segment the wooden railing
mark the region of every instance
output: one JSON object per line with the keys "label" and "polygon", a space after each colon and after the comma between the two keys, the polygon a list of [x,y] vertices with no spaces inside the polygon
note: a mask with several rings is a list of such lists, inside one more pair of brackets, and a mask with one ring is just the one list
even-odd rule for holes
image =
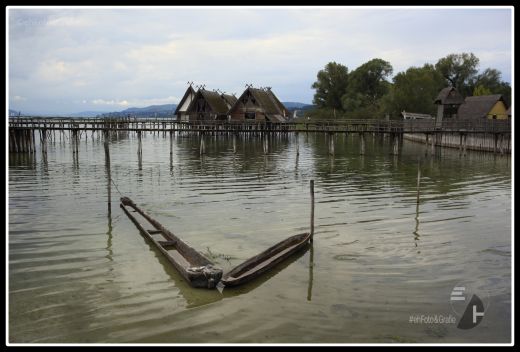
{"label": "wooden railing", "polygon": [[478,133],[511,133],[511,120],[488,120],[484,119],[467,120],[445,119],[440,127],[436,125],[434,120],[380,120],[376,119],[340,120],[324,120],[297,122],[277,123],[254,121],[229,121],[207,120],[183,122],[172,119],[144,118],[127,117],[123,118],[80,118],[46,117],[25,116],[21,117],[9,118],[9,128],[47,129],[74,130],[74,129],[128,131],[138,130],[169,131],[189,131],[202,132],[206,131],[221,132],[324,132],[332,133],[341,132],[409,133],[469,132]]}

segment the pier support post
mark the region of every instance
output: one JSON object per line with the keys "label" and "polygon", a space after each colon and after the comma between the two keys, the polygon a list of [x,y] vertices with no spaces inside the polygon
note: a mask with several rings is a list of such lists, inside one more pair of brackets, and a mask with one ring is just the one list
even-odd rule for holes
{"label": "pier support post", "polygon": [[263,149],[264,155],[267,155],[268,153],[269,147],[268,143],[268,139],[267,136],[264,136],[263,139]]}
{"label": "pier support post", "polygon": [[360,155],[364,155],[365,153],[365,136],[363,132],[362,132],[359,134],[360,138]]}
{"label": "pier support post", "polygon": [[108,211],[109,217],[111,214],[111,169],[110,162],[109,141],[109,133],[106,129],[104,132],[104,142],[105,160],[105,164],[107,176],[107,195]]}
{"label": "pier support post", "polygon": [[46,154],[47,152],[47,131],[46,129],[42,129],[41,131],[40,129],[41,137],[41,147],[42,153]]}
{"label": "pier support post", "polygon": [[30,130],[31,135],[32,139],[32,152],[35,153],[36,151],[35,144],[36,146],[35,141],[35,130]]}

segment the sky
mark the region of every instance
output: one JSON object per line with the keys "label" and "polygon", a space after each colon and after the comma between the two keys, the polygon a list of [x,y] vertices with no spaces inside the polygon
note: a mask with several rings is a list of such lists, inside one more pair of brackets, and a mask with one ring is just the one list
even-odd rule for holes
{"label": "sky", "polygon": [[512,8],[504,7],[416,8],[410,7],[229,7],[101,8],[46,8],[8,7],[6,53],[8,74],[7,91],[8,107],[24,114],[63,114],[86,111],[120,111],[130,107],[178,103],[186,90],[188,82],[240,96],[248,83],[258,87],[271,87],[281,101],[312,103],[314,91],[311,87],[319,71],[331,60],[345,65],[351,71],[373,58],[381,58],[391,63],[396,74],[412,66],[421,66],[426,63],[434,64],[441,58],[453,53],[473,52],[480,60],[480,70],[490,67],[500,70],[503,80],[512,83]]}

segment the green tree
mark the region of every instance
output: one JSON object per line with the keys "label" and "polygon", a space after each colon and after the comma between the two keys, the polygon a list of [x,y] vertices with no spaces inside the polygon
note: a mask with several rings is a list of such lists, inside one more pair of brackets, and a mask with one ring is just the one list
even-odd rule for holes
{"label": "green tree", "polygon": [[413,112],[434,114],[436,110],[434,103],[435,98],[444,86],[444,79],[432,64],[426,64],[422,67],[412,67],[403,72],[398,73],[393,79],[393,85],[390,91],[381,101],[383,111],[388,113],[392,116],[398,116],[402,110]]}
{"label": "green tree", "polygon": [[479,59],[472,53],[464,53],[460,54],[451,54],[443,58],[439,59],[435,66],[436,70],[445,78],[447,84],[455,88],[464,96],[469,96],[472,92],[471,83],[478,71]]}
{"label": "green tree", "polygon": [[343,109],[347,112],[350,117],[357,118],[371,118],[375,117],[380,109],[380,99],[389,91],[391,84],[385,79],[394,72],[391,64],[384,60],[377,58],[369,61],[360,66],[349,75],[349,82],[346,93],[342,98],[342,103]]}
{"label": "green tree", "polygon": [[511,89],[510,84],[501,80],[501,72],[495,69],[488,68],[480,74],[475,76],[472,83],[473,91],[473,95],[501,94],[503,95],[508,105],[510,105],[511,99]]}
{"label": "green tree", "polygon": [[348,68],[345,66],[335,62],[329,62],[324,69],[319,71],[317,75],[317,81],[313,83],[312,88],[316,90],[313,101],[314,104],[321,108],[341,109],[342,105],[341,102],[341,98],[345,93],[347,89],[348,79]]}
{"label": "green tree", "polygon": [[504,98],[507,105],[507,106],[511,106],[511,87],[509,83],[504,81],[500,83],[499,87],[497,87],[497,90],[492,92],[494,94],[502,94]]}
{"label": "green tree", "polygon": [[492,94],[490,90],[486,87],[483,85],[479,84],[474,88],[472,96],[479,96],[488,95]]}
{"label": "green tree", "polygon": [[501,72],[495,69],[487,68],[481,74],[475,75],[471,83],[474,89],[478,86],[485,88],[491,92],[495,92],[499,90],[501,83]]}

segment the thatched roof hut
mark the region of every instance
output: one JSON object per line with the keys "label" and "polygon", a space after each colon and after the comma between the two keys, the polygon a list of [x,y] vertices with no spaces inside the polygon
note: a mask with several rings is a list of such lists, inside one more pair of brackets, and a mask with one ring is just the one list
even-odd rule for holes
{"label": "thatched roof hut", "polygon": [[484,118],[505,119],[508,117],[507,108],[504,98],[501,94],[494,94],[496,95],[473,96],[466,98],[464,103],[459,107],[458,116],[461,119],[475,119]]}
{"label": "thatched roof hut", "polygon": [[285,122],[289,115],[288,111],[271,90],[270,88],[261,89],[250,87],[248,87],[242,94],[231,108],[229,114],[232,120],[250,120],[280,122]]}
{"label": "thatched roof hut", "polygon": [[440,91],[437,97],[434,102],[434,104],[447,105],[459,105],[463,103],[464,99],[460,93],[453,87],[446,87]]}
{"label": "thatched roof hut", "polygon": [[236,98],[233,96],[225,94],[221,94],[216,91],[211,91],[203,89],[199,89],[196,94],[193,100],[186,111],[190,116],[190,120],[199,120],[222,119],[227,119],[229,109],[236,102]]}

